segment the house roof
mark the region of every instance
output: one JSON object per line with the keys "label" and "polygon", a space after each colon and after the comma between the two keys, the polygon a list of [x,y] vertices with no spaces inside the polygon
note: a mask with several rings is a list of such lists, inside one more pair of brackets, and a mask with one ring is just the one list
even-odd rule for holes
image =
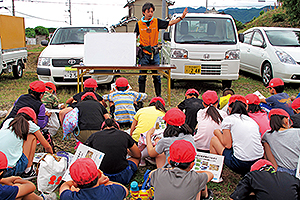
{"label": "house roof", "polygon": [[[123,8],[125,8],[134,3],[136,0],[127,0],[127,2],[124,6]],[[174,5],[175,1],[167,0],[165,0],[169,7],[169,5]]]}

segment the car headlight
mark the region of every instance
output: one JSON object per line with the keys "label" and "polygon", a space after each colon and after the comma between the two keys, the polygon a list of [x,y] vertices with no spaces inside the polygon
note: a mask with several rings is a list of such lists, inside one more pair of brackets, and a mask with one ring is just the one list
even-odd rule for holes
{"label": "car headlight", "polygon": [[275,52],[279,59],[282,63],[290,64],[294,64],[295,65],[296,63],[294,59],[288,54],[285,52],[281,51],[277,51]]}
{"label": "car headlight", "polygon": [[236,60],[240,59],[240,50],[230,50],[226,52],[225,55],[225,60]]}
{"label": "car headlight", "polygon": [[171,58],[176,59],[187,59],[188,57],[188,51],[183,49],[171,49]]}
{"label": "car headlight", "polygon": [[38,60],[38,66],[50,66],[50,58],[44,57],[39,57]]}

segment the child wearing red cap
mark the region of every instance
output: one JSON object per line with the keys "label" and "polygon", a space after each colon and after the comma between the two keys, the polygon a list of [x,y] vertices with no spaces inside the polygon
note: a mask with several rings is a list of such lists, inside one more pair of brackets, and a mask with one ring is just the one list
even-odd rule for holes
{"label": "child wearing red cap", "polygon": [[186,119],[186,124],[189,125],[193,132],[194,132],[195,129],[197,124],[197,118],[196,120],[197,114],[197,113],[199,110],[204,108],[201,99],[198,99],[199,95],[199,92],[195,89],[188,89],[185,95],[185,100],[178,104],[178,106],[177,106],[180,110],[185,111]]}
{"label": "child wearing red cap", "polygon": [[3,178],[3,176],[6,171],[8,167],[8,163],[6,155],[2,152],[0,150],[0,200],[13,200],[17,199],[28,200],[42,200],[47,197],[48,200],[52,200],[51,199],[55,200],[57,198],[52,195],[45,195],[44,198],[36,195],[34,192],[36,188],[34,184],[31,182],[23,179],[17,176],[7,177],[9,178]]}
{"label": "child wearing red cap", "polygon": [[300,128],[300,113],[299,115],[300,111],[300,98],[296,98],[292,103],[292,108],[294,112],[294,114],[290,116],[291,119],[293,123],[292,127],[295,128]]}
{"label": "child wearing red cap", "polygon": [[33,122],[36,121],[36,115],[33,109],[26,107],[22,107],[18,112],[15,118],[10,118],[5,121],[2,128],[0,130],[0,150],[7,156],[8,160],[8,166],[10,167],[4,175],[4,177],[20,175],[24,178],[34,178],[35,174],[35,170],[33,168],[32,163],[35,152],[37,141],[38,140],[48,153],[54,153],[49,143],[45,139],[40,131],[40,128]]}
{"label": "child wearing red cap", "polygon": [[269,123],[269,121],[267,113],[262,109],[261,108],[259,104],[260,104],[260,100],[258,96],[255,94],[249,94],[245,96],[248,105],[248,109],[247,109],[249,117],[251,117],[259,126],[259,131],[262,137],[265,132],[271,129]]}
{"label": "child wearing red cap", "polygon": [[51,109],[58,109],[59,101],[57,96],[56,95],[56,86],[51,82],[47,82],[45,83],[46,89],[44,95],[41,100],[45,106],[46,108]]}
{"label": "child wearing red cap", "polygon": [[15,117],[20,108],[24,107],[28,107],[32,108],[35,112],[37,116],[37,122],[38,126],[42,129],[46,126],[48,122],[48,117],[52,114],[47,112],[46,113],[45,106],[41,101],[42,98],[46,89],[45,84],[41,81],[35,81],[29,84],[28,94],[21,95],[15,102],[9,114],[5,119],[0,126],[0,129],[3,125],[3,124],[7,119]]}
{"label": "child wearing red cap", "polygon": [[[163,117],[167,111],[166,112],[165,105],[165,101],[160,97],[155,97],[153,98],[152,98],[149,104],[149,107],[145,107],[138,110],[134,118],[133,122],[131,126],[130,134],[135,141],[138,142],[141,134],[146,132],[151,129],[154,125],[158,117]],[[139,149],[142,151],[142,156],[140,164],[140,166],[145,166],[146,164],[144,158],[148,157],[149,156],[146,147],[142,148]]]}
{"label": "child wearing red cap", "polygon": [[267,104],[269,106],[271,106],[271,108],[279,108],[283,109],[291,115],[293,115],[293,111],[291,107],[292,102],[288,94],[283,92],[284,90],[284,82],[279,78],[274,78],[269,82],[269,86],[266,88],[268,88],[270,93],[272,96],[268,98],[264,99],[260,99],[260,102]]}
{"label": "child wearing red cap", "polygon": [[172,168],[159,168],[151,172],[150,177],[151,178],[150,183],[155,189],[154,198],[158,200],[160,199],[185,200],[189,199],[189,200],[204,199],[213,199],[211,190],[208,191],[206,185],[213,177],[213,173],[206,171],[196,171],[190,170],[193,168],[195,159],[196,153],[194,146],[189,142],[185,140],[175,140],[170,147],[170,156],[168,157],[168,161],[171,167]]}
{"label": "child wearing red cap", "polygon": [[216,154],[224,156],[224,162],[229,168],[235,172],[243,175],[250,171],[251,165],[259,159],[263,157],[264,151],[263,147],[261,143],[261,137],[259,131],[259,127],[257,123],[252,119],[248,116],[247,109],[247,101],[244,96],[238,95],[232,95],[229,100],[229,105],[228,110],[230,115],[225,118],[224,119],[221,126],[222,132],[218,128],[214,132],[215,136],[211,139],[210,148],[210,153]]}
{"label": "child wearing red cap", "polygon": [[228,114],[224,111],[220,110],[217,108],[218,104],[218,97],[216,92],[215,91],[207,90],[202,96],[203,101],[204,109],[200,109],[197,114],[198,129],[194,137],[195,144],[198,151],[209,153],[210,143],[211,139],[214,135],[213,133],[215,129],[220,129],[221,127],[221,123],[223,120],[227,115]]}
{"label": "child wearing red cap", "polygon": [[128,194],[127,188],[119,183],[113,182],[109,180],[107,176],[104,175],[100,169],[97,169],[97,167],[93,160],[89,158],[80,158],[73,163],[70,168],[70,174],[73,181],[69,181],[62,184],[60,188],[60,200],[123,200]]}
{"label": "child wearing red cap", "polygon": [[272,163],[264,159],[260,159],[251,166],[250,172],[245,175],[239,183],[236,188],[234,192],[230,195],[230,199],[237,200],[251,199],[262,200],[270,199],[275,200],[282,200],[284,199],[295,200],[299,199],[300,195],[299,193],[300,189],[300,181],[295,177],[283,172],[276,171]]}
{"label": "child wearing red cap", "polygon": [[291,128],[292,123],[289,115],[285,110],[281,109],[272,109],[269,113],[271,131],[265,133],[262,139],[263,144],[265,148],[265,152],[266,158],[272,162],[275,168],[279,171],[287,172],[292,175],[295,175],[297,166],[298,159],[300,154],[300,146],[299,148],[300,140],[300,129],[295,128]]}
{"label": "child wearing red cap", "polygon": [[171,167],[168,163],[167,159],[169,156],[169,149],[172,143],[177,140],[181,140],[183,139],[188,141],[192,143],[196,151],[193,137],[192,134],[193,133],[190,127],[185,123],[185,118],[186,118],[185,114],[179,109],[177,108],[173,108],[166,112],[166,113],[164,117],[163,118],[166,122],[167,126],[163,134],[163,138],[158,141],[156,146],[154,147],[151,141],[151,136],[154,132],[156,128],[151,128],[147,133],[146,137],[147,147],[148,153],[150,157],[156,158],[156,164],[158,168],[165,167]]}
{"label": "child wearing red cap", "polygon": [[[105,155],[101,163],[100,168],[104,173],[110,180],[121,183],[125,185],[128,184],[132,177],[135,173],[139,164],[141,153],[132,137],[125,132],[119,129],[117,122],[113,119],[106,119],[103,124],[101,128],[102,130],[95,133],[90,136],[87,140],[85,144],[106,154]],[[131,156],[126,159],[127,153]]]}
{"label": "child wearing red cap", "polygon": [[111,102],[115,105],[114,118],[120,125],[120,126],[131,127],[136,111],[134,106],[134,102],[142,101],[146,99],[147,98],[147,94],[145,93],[141,93],[129,90],[129,85],[127,79],[123,77],[121,77],[116,80],[116,87],[117,91],[111,93],[103,96],[104,99]]}

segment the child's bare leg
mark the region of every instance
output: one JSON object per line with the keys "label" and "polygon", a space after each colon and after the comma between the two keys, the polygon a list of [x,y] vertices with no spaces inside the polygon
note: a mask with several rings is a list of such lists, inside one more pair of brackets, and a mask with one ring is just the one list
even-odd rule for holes
{"label": "child's bare leg", "polygon": [[197,198],[200,193],[200,196],[199,200],[200,200],[202,196],[202,198],[207,198],[208,196],[208,190],[206,185],[205,189],[198,193]]}
{"label": "child's bare leg", "polygon": [[23,152],[26,156],[28,160],[28,163],[27,168],[30,167],[31,167],[33,160],[36,148],[37,142],[36,137],[32,134],[28,134],[27,139],[28,140],[24,141],[23,146]]}
{"label": "child's bare leg", "polygon": [[225,148],[218,138],[215,136],[213,137],[212,138],[210,144],[210,153],[213,154],[222,155],[223,152]]}
{"label": "child's bare leg", "polygon": [[59,112],[59,119],[61,123],[62,124],[63,124],[64,116],[73,109],[72,107],[68,107],[63,109]]}

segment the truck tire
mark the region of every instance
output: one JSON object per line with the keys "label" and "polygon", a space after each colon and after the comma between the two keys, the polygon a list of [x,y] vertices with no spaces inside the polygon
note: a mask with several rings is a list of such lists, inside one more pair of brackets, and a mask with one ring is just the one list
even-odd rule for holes
{"label": "truck tire", "polygon": [[232,84],[232,80],[222,80],[222,89],[224,90],[226,88],[230,88]]}
{"label": "truck tire", "polygon": [[22,77],[23,75],[23,63],[19,60],[17,63],[17,65],[14,65],[13,68],[13,74],[14,78],[18,79]]}

